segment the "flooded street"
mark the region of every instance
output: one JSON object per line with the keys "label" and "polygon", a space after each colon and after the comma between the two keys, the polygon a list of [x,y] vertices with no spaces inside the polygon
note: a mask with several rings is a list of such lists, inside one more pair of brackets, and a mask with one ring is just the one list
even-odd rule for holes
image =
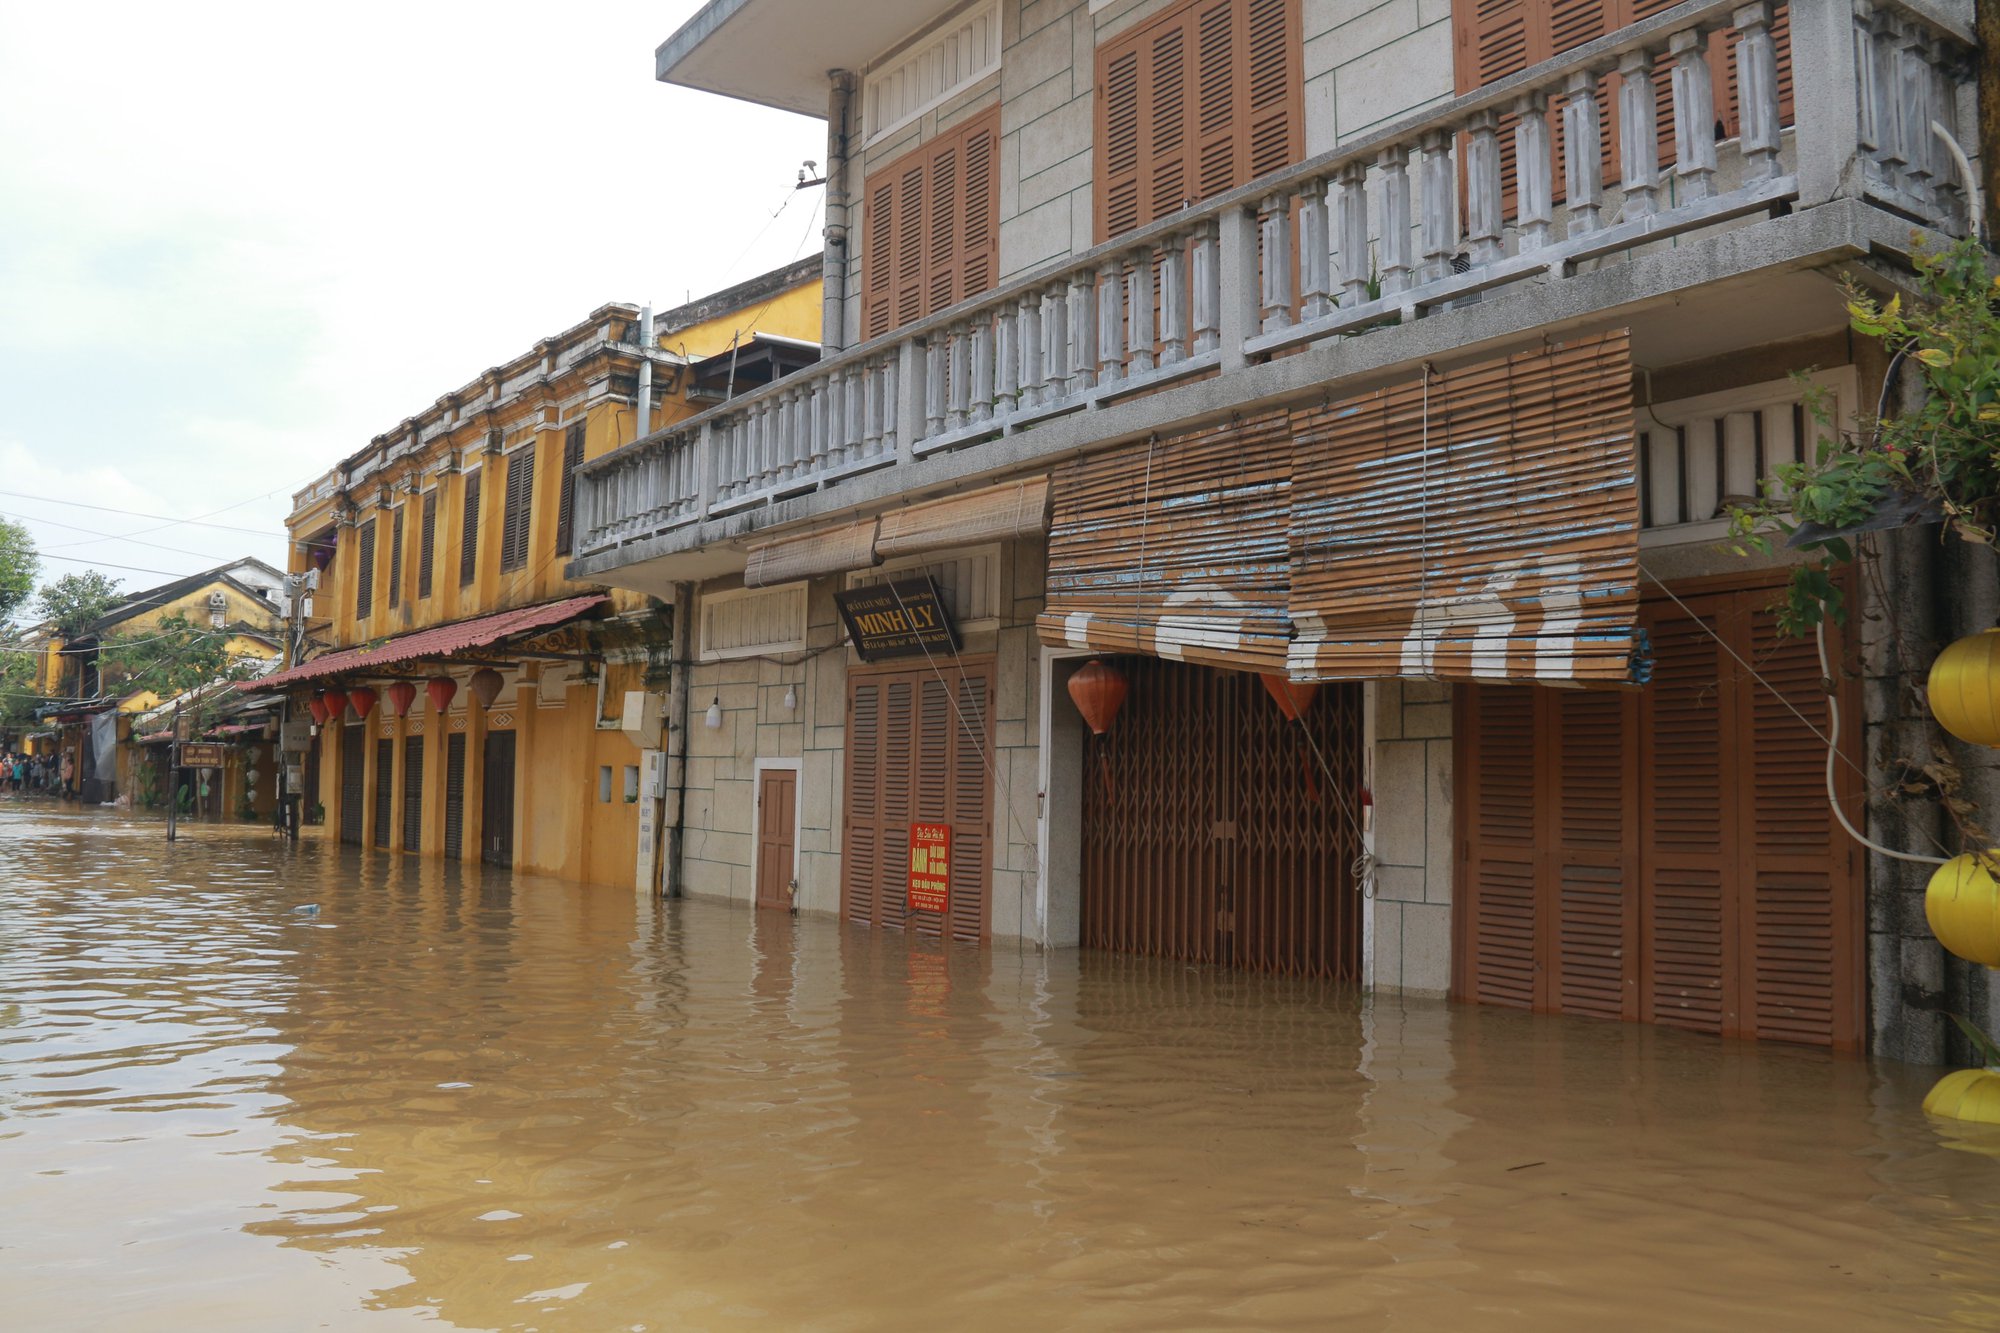
{"label": "flooded street", "polygon": [[1352,991],[1103,956],[966,949],[693,901],[656,909],[620,892],[274,842],[262,829],[198,827],[172,848],[154,823],[9,805],[0,817],[0,1310],[19,1329],[247,1329],[432,1325],[469,1328],[1775,1328],[2000,1327],[2000,1141],[1961,1140],[1916,1109],[1934,1072],[1622,1026],[1357,997]]}

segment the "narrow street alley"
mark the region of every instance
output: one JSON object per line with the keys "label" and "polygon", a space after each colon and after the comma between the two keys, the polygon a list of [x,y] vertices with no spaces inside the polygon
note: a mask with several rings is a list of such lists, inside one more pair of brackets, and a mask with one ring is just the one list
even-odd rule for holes
{"label": "narrow street alley", "polygon": [[468,1328],[1479,1327],[2000,1327],[1992,1260],[2000,1227],[2000,1138],[1972,1139],[1917,1110],[1933,1071],[1631,1025],[1361,996],[1356,989],[1094,953],[978,949],[709,902],[650,903],[616,892],[308,843],[289,849],[255,827],[193,826],[171,847],[158,823],[11,804],[0,817],[0,1309],[21,1329],[368,1327],[418,1323]]}

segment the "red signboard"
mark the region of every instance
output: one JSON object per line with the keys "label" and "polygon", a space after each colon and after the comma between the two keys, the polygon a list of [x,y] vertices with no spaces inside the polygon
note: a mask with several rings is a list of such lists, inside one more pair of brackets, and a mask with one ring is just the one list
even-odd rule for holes
{"label": "red signboard", "polygon": [[950,826],[941,824],[914,823],[910,826],[909,849],[910,858],[907,899],[908,911],[945,914],[949,906]]}

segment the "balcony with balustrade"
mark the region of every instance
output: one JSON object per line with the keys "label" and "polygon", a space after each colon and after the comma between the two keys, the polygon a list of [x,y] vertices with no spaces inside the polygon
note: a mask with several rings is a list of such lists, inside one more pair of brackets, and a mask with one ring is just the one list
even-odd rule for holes
{"label": "balcony with balustrade", "polygon": [[[1792,125],[1783,124],[1771,5],[1691,1],[1049,266],[622,448],[578,473],[575,576],[662,592],[665,584],[739,568],[745,538],[1026,469],[1118,441],[1376,382],[1414,364],[1472,354],[1529,336],[1627,321],[1670,355],[1719,354],[1839,321],[1839,287],[1826,276],[1854,268],[1889,282],[1919,233],[1962,236],[1971,225],[1973,38],[1955,13],[1923,0],[1793,0],[1788,14],[1795,83]],[[1719,144],[1713,129],[1720,97],[1734,96],[1741,133]],[[1599,145],[1615,87],[1616,172],[1608,179]]]}

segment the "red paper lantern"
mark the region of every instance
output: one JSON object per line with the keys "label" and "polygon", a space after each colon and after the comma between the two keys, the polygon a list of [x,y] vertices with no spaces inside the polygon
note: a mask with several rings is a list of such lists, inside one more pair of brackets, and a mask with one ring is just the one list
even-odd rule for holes
{"label": "red paper lantern", "polygon": [[406,716],[416,696],[416,690],[413,684],[404,680],[397,680],[387,687],[386,693],[393,715],[399,719]]}
{"label": "red paper lantern", "polygon": [[490,708],[497,697],[504,683],[501,674],[493,668],[485,667],[475,672],[469,681],[469,689],[483,708]]}
{"label": "red paper lantern", "polygon": [[373,688],[362,686],[354,686],[347,693],[347,703],[359,720],[365,721],[374,707],[379,696]]}
{"label": "red paper lantern", "polygon": [[1127,695],[1128,683],[1121,671],[1093,658],[1070,677],[1067,688],[1075,704],[1094,734],[1101,736],[1108,732]]}
{"label": "red paper lantern", "polygon": [[441,715],[445,713],[456,693],[457,685],[452,677],[444,675],[430,677],[426,683],[426,693],[431,703],[434,713]]}
{"label": "red paper lantern", "polygon": [[339,720],[347,705],[347,694],[339,688],[332,688],[324,691],[320,696],[325,710],[327,721]]}
{"label": "red paper lantern", "polygon": [[1294,682],[1281,675],[1262,673],[1258,676],[1266,690],[1277,704],[1288,722],[1296,722],[1310,709],[1320,689],[1319,684]]}
{"label": "red paper lantern", "polygon": [[312,695],[307,697],[307,706],[316,726],[325,726],[328,714],[326,706],[322,699],[319,695]]}

